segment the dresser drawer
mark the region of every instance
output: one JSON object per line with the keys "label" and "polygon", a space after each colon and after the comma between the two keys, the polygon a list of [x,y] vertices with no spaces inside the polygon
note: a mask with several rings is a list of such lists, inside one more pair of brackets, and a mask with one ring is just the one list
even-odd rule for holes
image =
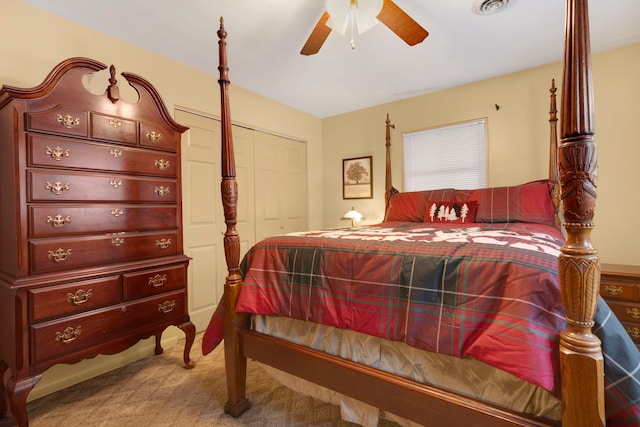
{"label": "dresser drawer", "polygon": [[88,169],[102,171],[108,171],[169,177],[177,177],[177,166],[176,155],[172,153],[137,149],[113,145],[85,142],[76,140],[59,138],[47,135],[29,134],[28,139],[29,166],[36,167],[80,169]]}
{"label": "dresser drawer", "polygon": [[37,171],[31,170],[28,175],[30,186],[30,201],[56,201],[77,202],[122,201],[153,202],[172,203],[176,201],[177,191],[176,180],[162,179],[151,179],[105,174],[90,174],[56,173],[45,171]]}
{"label": "dresser drawer", "polygon": [[31,364],[38,364],[92,347],[131,333],[138,329],[142,330],[149,329],[149,325],[155,327],[154,331],[160,330],[164,326],[186,315],[185,291],[182,290],[130,303],[93,311],[31,326]]}
{"label": "dresser drawer", "polygon": [[144,123],[140,123],[140,145],[143,147],[150,148],[173,151],[173,152],[177,151],[177,143],[179,140],[175,132],[167,127],[162,127],[157,125]]}
{"label": "dresser drawer", "polygon": [[95,113],[90,113],[90,136],[91,138],[122,143],[133,144],[137,144],[137,123],[134,121],[112,116],[103,115]]}
{"label": "dresser drawer", "polygon": [[187,279],[186,264],[181,266],[159,269],[152,269],[131,273],[125,273],[123,276],[123,290],[124,300],[128,301],[164,292],[185,288],[187,283]]}
{"label": "dresser drawer", "polygon": [[608,304],[619,320],[627,322],[637,322],[640,326],[640,304],[634,303],[624,303],[620,302],[608,301]]}
{"label": "dresser drawer", "polygon": [[68,207],[68,205],[53,205],[42,204],[29,206],[29,237],[51,237],[82,234],[91,234],[109,232],[145,231],[156,230],[177,229],[177,209],[176,205],[166,206],[142,206],[113,204],[106,206],[92,206]]}
{"label": "dresser drawer", "polygon": [[61,319],[31,326],[31,362],[35,364],[85,349],[93,345],[112,340],[116,334],[124,333],[127,325],[123,310],[127,310],[124,305],[118,305],[108,308],[100,309]]}
{"label": "dresser drawer", "polygon": [[30,321],[36,322],[55,317],[65,316],[106,306],[120,303],[122,299],[122,292],[121,279],[119,275],[115,275],[98,279],[78,282],[56,286],[37,289],[29,291]]}
{"label": "dresser drawer", "polygon": [[127,305],[127,309],[124,313],[130,329],[134,329],[136,326],[143,329],[151,325],[160,326],[172,324],[178,319],[186,317],[187,313],[186,304],[186,289],[183,289],[136,301]]}
{"label": "dresser drawer", "polygon": [[621,322],[623,326],[627,332],[630,336],[632,340],[640,350],[640,323]]}
{"label": "dresser drawer", "polygon": [[178,232],[173,232],[151,233],[121,233],[102,236],[81,237],[74,239],[53,239],[33,240],[29,242],[31,273],[44,273],[100,265],[175,255],[179,253],[178,242]]}
{"label": "dresser drawer", "polygon": [[634,279],[630,277],[616,276],[604,273],[601,275],[600,288],[600,294],[607,299],[614,299],[630,301],[640,301],[640,295],[635,294],[640,292],[637,289],[638,279]]}
{"label": "dresser drawer", "polygon": [[59,105],[48,111],[26,113],[26,129],[37,131],[82,137],[88,137],[88,112],[77,108],[64,106]]}

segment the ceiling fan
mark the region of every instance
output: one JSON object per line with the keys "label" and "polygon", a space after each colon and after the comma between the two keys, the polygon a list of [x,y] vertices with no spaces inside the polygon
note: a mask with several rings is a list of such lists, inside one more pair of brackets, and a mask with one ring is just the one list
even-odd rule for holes
{"label": "ceiling fan", "polygon": [[311,33],[300,53],[304,55],[312,55],[318,52],[333,29],[343,34],[350,28],[351,34],[351,47],[356,48],[353,39],[354,31],[361,33],[374,26],[377,22],[381,22],[391,30],[410,46],[420,43],[427,37],[429,33],[391,0],[342,0],[326,0],[326,9]]}

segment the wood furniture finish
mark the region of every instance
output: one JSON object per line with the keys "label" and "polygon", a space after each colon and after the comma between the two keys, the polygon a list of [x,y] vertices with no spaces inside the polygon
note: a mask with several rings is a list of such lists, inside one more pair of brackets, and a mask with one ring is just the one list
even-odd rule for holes
{"label": "wood furniture finish", "polygon": [[640,266],[612,264],[602,264],[600,287],[600,294],[605,299],[612,310],[620,320],[633,341],[640,350]]}
{"label": "wood furniture finish", "polygon": [[[605,426],[603,357],[599,339],[591,332],[600,282],[600,262],[590,237],[595,206],[597,174],[593,122],[593,110],[588,7],[588,0],[566,0],[566,8],[560,142],[558,149],[560,197],[567,238],[559,261],[559,275],[568,327],[561,335],[559,348],[562,408],[562,425],[566,427]],[[249,357],[419,423],[431,426],[538,426],[547,424],[448,391],[435,388],[285,341],[251,331],[247,316],[234,310],[243,283],[238,269],[240,248],[236,225],[237,188],[230,121],[228,89],[229,84],[226,48],[226,33],[222,19],[219,32],[220,85],[222,120],[222,198],[227,226],[224,241],[229,274],[226,279],[224,301],[224,344],[227,375],[228,395],[225,411],[234,416],[239,416],[251,406],[246,397],[246,361]],[[388,198],[392,190],[389,186],[384,196]]]}
{"label": "wood furniture finish", "polygon": [[71,58],[57,65],[38,87],[27,89],[3,86],[0,92],[0,143],[3,151],[0,160],[0,248],[0,375],[0,419],[10,412],[19,426],[29,425],[25,405],[27,396],[47,368],[57,363],[72,363],[98,355],[120,352],[144,338],[155,336],[155,354],[162,354],[161,333],[170,325],[179,326],[186,335],[184,362],[187,368],[193,367],[189,355],[195,336],[195,328],[188,316],[187,281],[188,258],[183,254],[181,216],[180,137],[186,129],[171,118],[155,88],[141,77],[128,73],[121,74],[137,91],[140,100],[132,104],[120,99],[114,67],[110,68],[110,84],[102,95],[93,95],[82,85],[85,76],[107,68],[105,64],[86,58]]}

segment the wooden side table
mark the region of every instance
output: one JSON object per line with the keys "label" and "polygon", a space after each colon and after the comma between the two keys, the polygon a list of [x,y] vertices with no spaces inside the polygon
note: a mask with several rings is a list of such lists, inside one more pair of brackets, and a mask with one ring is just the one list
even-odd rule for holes
{"label": "wooden side table", "polygon": [[640,266],[613,264],[602,264],[601,269],[601,276],[600,293],[607,302],[635,343],[640,349]]}

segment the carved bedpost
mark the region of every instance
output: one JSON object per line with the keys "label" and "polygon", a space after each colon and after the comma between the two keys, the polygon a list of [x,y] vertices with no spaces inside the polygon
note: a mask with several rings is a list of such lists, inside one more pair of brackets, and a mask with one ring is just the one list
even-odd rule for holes
{"label": "carved bedpost", "polygon": [[557,121],[558,123],[557,112],[556,95],[557,89],[555,85],[555,79],[552,79],[552,82],[550,90],[550,108],[549,112],[550,136],[549,174],[549,178],[553,183],[553,187],[551,191],[551,195],[554,207],[555,220],[557,228],[561,228],[560,207],[560,189],[558,171],[558,160],[557,156],[558,150]]}
{"label": "carved bedpost", "polygon": [[560,334],[560,357],[563,409],[563,427],[605,426],[604,403],[604,378],[603,357],[599,340],[591,330],[596,309],[600,278],[600,262],[591,241],[596,198],[597,172],[596,148],[594,140],[592,83],[590,57],[588,7],[588,0],[567,0],[566,8],[564,70],[562,95],[561,140],[558,153],[559,159],[562,207],[567,235],[559,261],[559,270],[563,301],[569,327]]}
{"label": "carved bedpost", "polygon": [[220,28],[217,33],[219,38],[219,60],[221,108],[221,172],[222,176],[221,191],[226,227],[224,239],[224,247],[228,273],[224,288],[224,345],[228,395],[228,399],[223,410],[236,418],[249,409],[251,403],[245,398],[246,382],[246,359],[241,353],[238,330],[247,326],[247,317],[235,312],[236,303],[242,286],[242,278],[239,272],[240,242],[236,228],[237,212],[237,187],[235,162],[230,113],[228,90],[229,83],[226,50],[226,34],[223,18],[220,18]]}
{"label": "carved bedpost", "polygon": [[385,188],[385,219],[386,217],[386,213],[388,209],[389,201],[392,195],[398,193],[398,190],[393,187],[392,182],[391,171],[390,140],[391,138],[390,133],[390,129],[396,126],[390,123],[389,114],[387,114],[386,123],[386,165]]}

